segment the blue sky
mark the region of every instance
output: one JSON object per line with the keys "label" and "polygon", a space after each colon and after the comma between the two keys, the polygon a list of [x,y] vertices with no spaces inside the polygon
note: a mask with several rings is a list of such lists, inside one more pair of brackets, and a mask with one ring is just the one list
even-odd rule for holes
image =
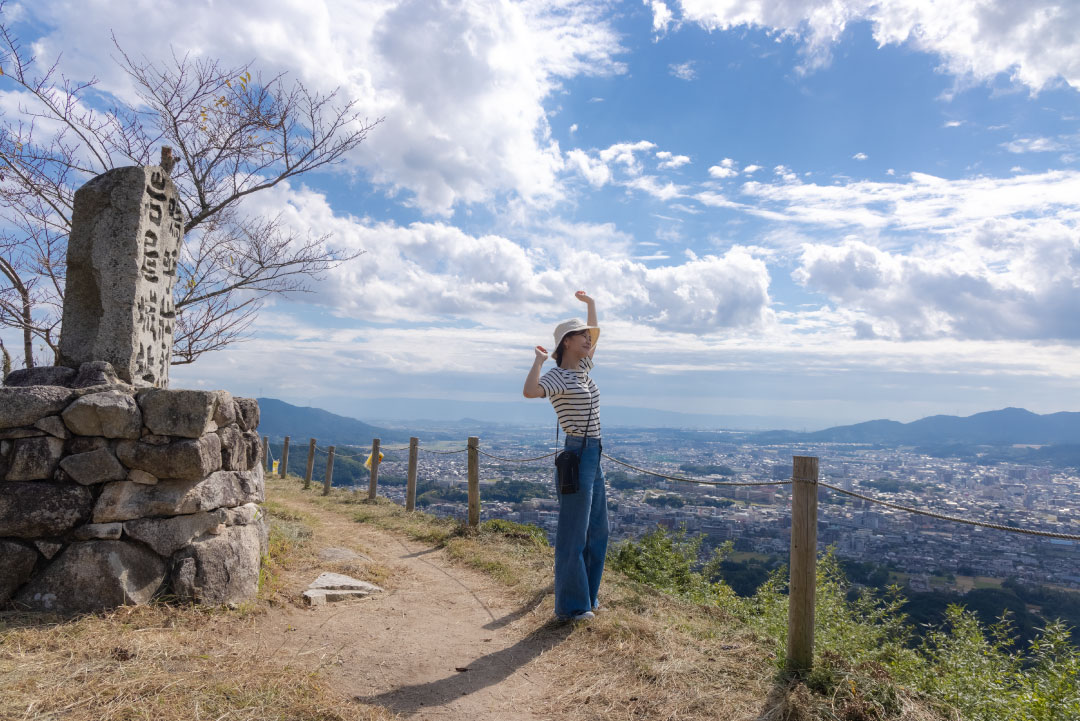
{"label": "blue sky", "polygon": [[[283,213],[300,232],[331,233],[340,246],[367,252],[313,286],[311,294],[267,305],[248,342],[173,371],[173,386],[224,387],[242,395],[267,395],[375,421],[393,411],[364,399],[396,397],[526,403],[519,390],[536,343],[545,343],[555,322],[584,312],[571,293],[581,287],[596,296],[604,329],[596,375],[607,403],[697,413],[768,416],[798,426],[979,411],[1013,405],[1041,412],[1080,410],[1077,309],[1080,289],[1080,4],[1069,2],[805,0],[546,1],[446,0],[162,2],[145,12],[128,3],[9,3],[4,10],[42,58],[63,51],[62,69],[74,77],[99,76],[103,90],[122,95],[129,89],[110,57],[110,31],[128,51],[158,58],[172,48],[288,73],[316,88],[340,88],[383,121],[344,166],[250,199],[249,213]],[[0,110],[16,113],[18,94],[0,84]]]}

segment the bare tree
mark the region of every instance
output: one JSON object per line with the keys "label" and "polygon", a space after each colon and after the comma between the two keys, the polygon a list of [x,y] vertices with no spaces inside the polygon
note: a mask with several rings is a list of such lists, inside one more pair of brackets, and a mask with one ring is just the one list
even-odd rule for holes
{"label": "bare tree", "polygon": [[282,74],[263,79],[249,64],[228,68],[216,60],[173,55],[164,64],[130,56],[113,38],[117,62],[131,80],[136,100],[129,101],[101,92],[95,79],[76,83],[60,74],[57,61],[41,73],[8,26],[0,22],[0,76],[23,92],[17,118],[0,117],[0,212],[7,229],[0,237],[0,327],[18,328],[23,332],[25,365],[32,366],[35,338],[58,354],[67,244],[76,187],[115,166],[152,164],[155,150],[166,147],[161,162],[169,166],[188,218],[178,271],[174,364],[187,363],[242,338],[267,295],[305,291],[309,280],[360,254],[334,249],[328,235],[301,238],[277,217],[259,217],[243,211],[242,199],[297,176],[340,163],[381,119],[370,122],[362,117],[354,102],[340,97],[340,92],[318,93]]}

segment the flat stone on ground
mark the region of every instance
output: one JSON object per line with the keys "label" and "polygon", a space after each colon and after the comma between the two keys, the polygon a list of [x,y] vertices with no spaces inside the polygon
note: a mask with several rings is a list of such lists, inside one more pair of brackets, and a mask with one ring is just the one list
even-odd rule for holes
{"label": "flat stone on ground", "polygon": [[311,583],[308,588],[314,590],[337,590],[360,591],[371,593],[384,591],[381,587],[343,574],[324,572]]}

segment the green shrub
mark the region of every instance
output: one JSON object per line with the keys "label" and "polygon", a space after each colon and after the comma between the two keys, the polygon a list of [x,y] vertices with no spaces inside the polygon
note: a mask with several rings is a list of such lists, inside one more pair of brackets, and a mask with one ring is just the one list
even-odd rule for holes
{"label": "green shrub", "polygon": [[725,599],[734,598],[734,593],[724,583],[711,581],[715,570],[712,566],[718,565],[732,548],[729,543],[715,550],[712,560],[700,570],[695,570],[701,566],[698,556],[704,537],[700,535],[689,537],[684,528],[670,533],[663,527],[659,526],[654,530],[646,534],[637,542],[627,539],[614,550],[610,560],[614,568],[620,571],[630,579],[698,603],[719,603]]}

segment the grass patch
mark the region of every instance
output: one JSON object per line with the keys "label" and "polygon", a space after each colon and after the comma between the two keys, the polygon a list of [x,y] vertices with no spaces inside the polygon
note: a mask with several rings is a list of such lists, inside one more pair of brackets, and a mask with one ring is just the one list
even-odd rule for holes
{"label": "grass patch", "polygon": [[112,612],[64,618],[18,613],[0,614],[0,718],[47,721],[193,721],[201,719],[316,721],[388,720],[396,717],[378,707],[361,705],[343,698],[325,684],[321,672],[279,650],[262,647],[255,633],[269,603],[282,602],[284,572],[310,563],[313,555],[311,539],[318,520],[272,501],[265,506],[271,522],[270,549],[261,571],[259,600],[235,610],[161,604],[119,608]]}

